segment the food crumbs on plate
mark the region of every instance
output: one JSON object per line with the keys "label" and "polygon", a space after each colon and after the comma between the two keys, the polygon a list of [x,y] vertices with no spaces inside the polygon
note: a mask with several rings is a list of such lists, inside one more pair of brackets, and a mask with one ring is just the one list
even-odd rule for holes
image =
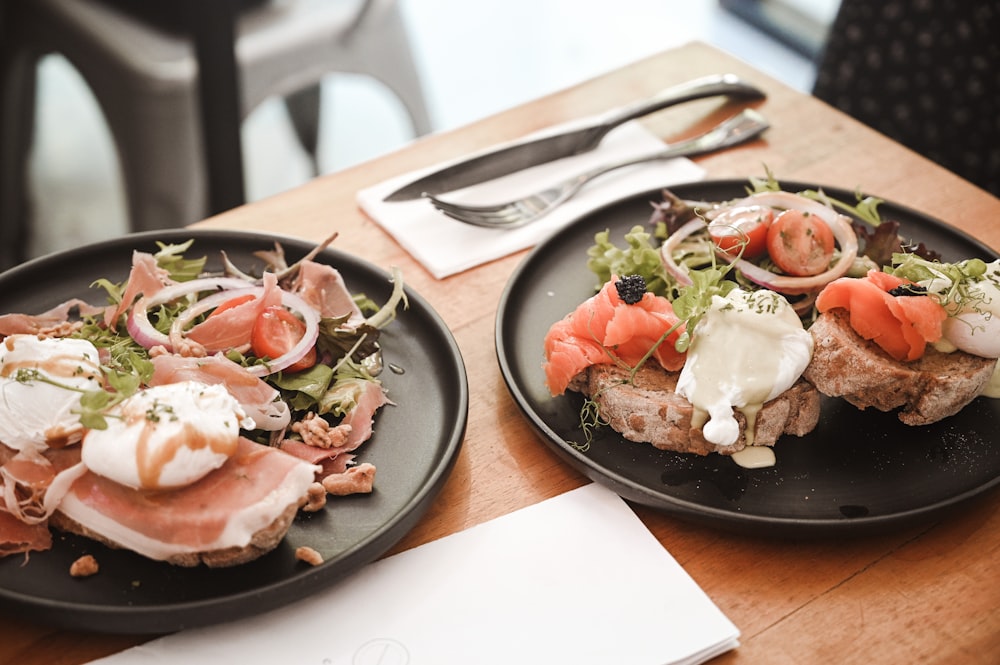
{"label": "food crumbs on plate", "polygon": [[301,546],[295,549],[295,555],[296,559],[314,566],[320,565],[323,561],[322,555],[311,547],[305,546]]}
{"label": "food crumbs on plate", "polygon": [[77,578],[88,577],[96,574],[99,570],[99,566],[96,559],[90,554],[79,557],[71,564],[70,571],[70,575]]}

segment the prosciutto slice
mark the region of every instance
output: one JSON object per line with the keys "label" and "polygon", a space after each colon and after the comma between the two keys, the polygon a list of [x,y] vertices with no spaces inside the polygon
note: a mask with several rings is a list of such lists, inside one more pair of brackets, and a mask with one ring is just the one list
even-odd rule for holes
{"label": "prosciutto slice", "polygon": [[279,392],[263,380],[248,373],[245,368],[220,355],[203,358],[185,357],[167,354],[151,358],[155,369],[148,385],[154,386],[169,384],[187,380],[198,381],[209,385],[224,384],[232,396],[239,401],[244,410],[255,422],[257,428],[272,431],[283,429],[290,422],[290,413],[287,405],[279,399]]}
{"label": "prosciutto slice", "polygon": [[165,286],[174,283],[167,272],[158,266],[155,256],[147,252],[133,251],[132,266],[121,302],[115,307],[108,307],[105,311],[105,325],[111,329],[115,329],[120,316],[128,310],[139,295],[151,297]]}
{"label": "prosciutto slice", "polygon": [[346,450],[354,450],[371,437],[373,430],[374,416],[378,409],[389,403],[385,392],[379,383],[372,381],[363,381],[361,390],[357,393],[355,406],[345,416],[340,424],[349,426],[351,430],[344,448]]}
{"label": "prosciutto slice", "polygon": [[214,314],[188,331],[185,337],[200,344],[210,353],[228,350],[250,344],[253,328],[260,315],[267,307],[282,305],[282,297],[274,273],[265,273],[262,281],[263,291],[260,296]]}
{"label": "prosciutto slice", "polygon": [[348,468],[356,456],[340,449],[322,448],[304,443],[293,439],[284,439],[279,444],[279,449],[304,461],[318,466],[319,470],[316,475],[316,480],[321,480],[331,475],[343,474]]}
{"label": "prosciutto slice", "polygon": [[75,310],[82,316],[96,315],[106,309],[102,307],[95,307],[79,299],[70,299],[47,311],[36,315],[32,315],[21,313],[11,313],[0,315],[0,338],[16,334],[38,334],[57,327],[69,321],[71,313]]}
{"label": "prosciutto slice", "polygon": [[[237,451],[225,464],[193,484],[178,490],[164,491],[134,490],[88,472],[75,482],[60,504],[59,514],[75,523],[71,531],[83,530],[113,544],[127,548],[150,558],[182,565],[194,565],[199,562],[190,556],[233,548],[237,550],[260,545],[255,536],[299,509],[318,468],[275,449],[241,438]],[[281,540],[290,522],[290,516],[279,532],[271,534],[268,540],[271,548]],[[242,563],[237,554],[230,563]]]}
{"label": "prosciutto slice", "polygon": [[299,270],[293,286],[293,291],[320,312],[322,317],[331,318],[347,317],[346,326],[355,327],[366,319],[355,302],[339,271],[329,265],[305,260],[300,263]]}
{"label": "prosciutto slice", "polygon": [[31,450],[18,452],[0,443],[0,557],[16,553],[50,549],[52,541],[47,520],[70,485],[83,471],[79,463],[79,446],[57,449],[48,449],[43,452]]}
{"label": "prosciutto slice", "polygon": [[13,515],[0,508],[0,557],[8,555],[33,551],[44,551],[50,549],[52,544],[51,532],[46,523],[29,524],[22,521]]}

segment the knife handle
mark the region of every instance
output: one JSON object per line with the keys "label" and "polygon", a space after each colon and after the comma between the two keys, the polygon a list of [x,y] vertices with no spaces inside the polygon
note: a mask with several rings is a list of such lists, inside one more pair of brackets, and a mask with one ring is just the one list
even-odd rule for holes
{"label": "knife handle", "polygon": [[667,88],[651,98],[614,110],[598,124],[594,126],[592,135],[588,137],[588,143],[580,148],[579,152],[592,149],[612,130],[626,122],[672,106],[690,101],[718,96],[726,96],[750,99],[760,99],[766,96],[762,90],[742,80],[734,74],[724,74],[707,76]]}

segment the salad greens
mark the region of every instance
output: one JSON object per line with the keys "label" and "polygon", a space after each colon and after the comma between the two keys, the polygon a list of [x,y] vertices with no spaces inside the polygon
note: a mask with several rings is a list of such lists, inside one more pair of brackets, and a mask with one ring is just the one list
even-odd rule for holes
{"label": "salad greens", "polygon": [[[394,269],[391,278],[393,290],[386,302],[380,306],[365,294],[353,294],[354,301],[368,318],[359,326],[345,327],[347,316],[320,318],[317,348],[320,356],[326,360],[300,372],[271,374],[263,379],[279,390],[293,412],[314,412],[332,417],[341,417],[356,405],[365,381],[379,383],[376,377],[381,369],[381,356],[378,342],[380,330],[394,320],[399,306],[408,307],[401,271]],[[101,368],[109,388],[86,391],[81,398],[81,422],[90,429],[106,429],[105,411],[148,384],[153,372],[149,351],[132,338],[123,322],[113,328],[104,325],[103,314],[84,317],[80,328],[69,336],[87,340],[103,351]],[[179,244],[157,243],[159,250],[154,255],[158,267],[179,283],[205,276],[206,257],[190,258],[186,255],[194,242],[190,240]],[[149,312],[149,320],[157,330],[167,334],[174,319],[194,302],[182,301],[159,306]],[[109,305],[121,304],[127,284],[100,278],[91,285],[105,291]],[[277,257],[279,265],[267,266],[288,279],[298,266],[285,266],[280,248],[266,256]],[[265,361],[234,349],[225,354],[229,359],[246,366]],[[202,321],[207,314],[202,314],[194,323]]]}

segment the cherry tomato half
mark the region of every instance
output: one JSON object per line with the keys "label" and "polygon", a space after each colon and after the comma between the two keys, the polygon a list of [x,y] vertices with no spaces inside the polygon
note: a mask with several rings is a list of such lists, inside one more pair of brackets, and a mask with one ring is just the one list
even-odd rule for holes
{"label": "cherry tomato half", "polygon": [[717,247],[728,254],[735,256],[743,249],[741,257],[745,259],[754,259],[764,254],[767,248],[767,234],[773,218],[773,209],[763,206],[752,205],[732,207],[721,212],[709,224],[708,228],[710,236]]}
{"label": "cherry tomato half", "polygon": [[[274,359],[286,354],[301,340],[305,333],[306,325],[291,312],[280,306],[269,306],[262,311],[254,325],[251,337],[251,348],[257,357]],[[292,372],[300,371],[312,367],[318,361],[314,346],[299,360],[287,367],[285,371]]]}
{"label": "cherry tomato half", "polygon": [[786,210],[777,216],[771,224],[767,237],[767,248],[771,259],[784,273],[794,276],[809,276],[818,274],[828,269],[835,247],[835,240],[831,229],[825,222],[814,215],[797,210]]}

